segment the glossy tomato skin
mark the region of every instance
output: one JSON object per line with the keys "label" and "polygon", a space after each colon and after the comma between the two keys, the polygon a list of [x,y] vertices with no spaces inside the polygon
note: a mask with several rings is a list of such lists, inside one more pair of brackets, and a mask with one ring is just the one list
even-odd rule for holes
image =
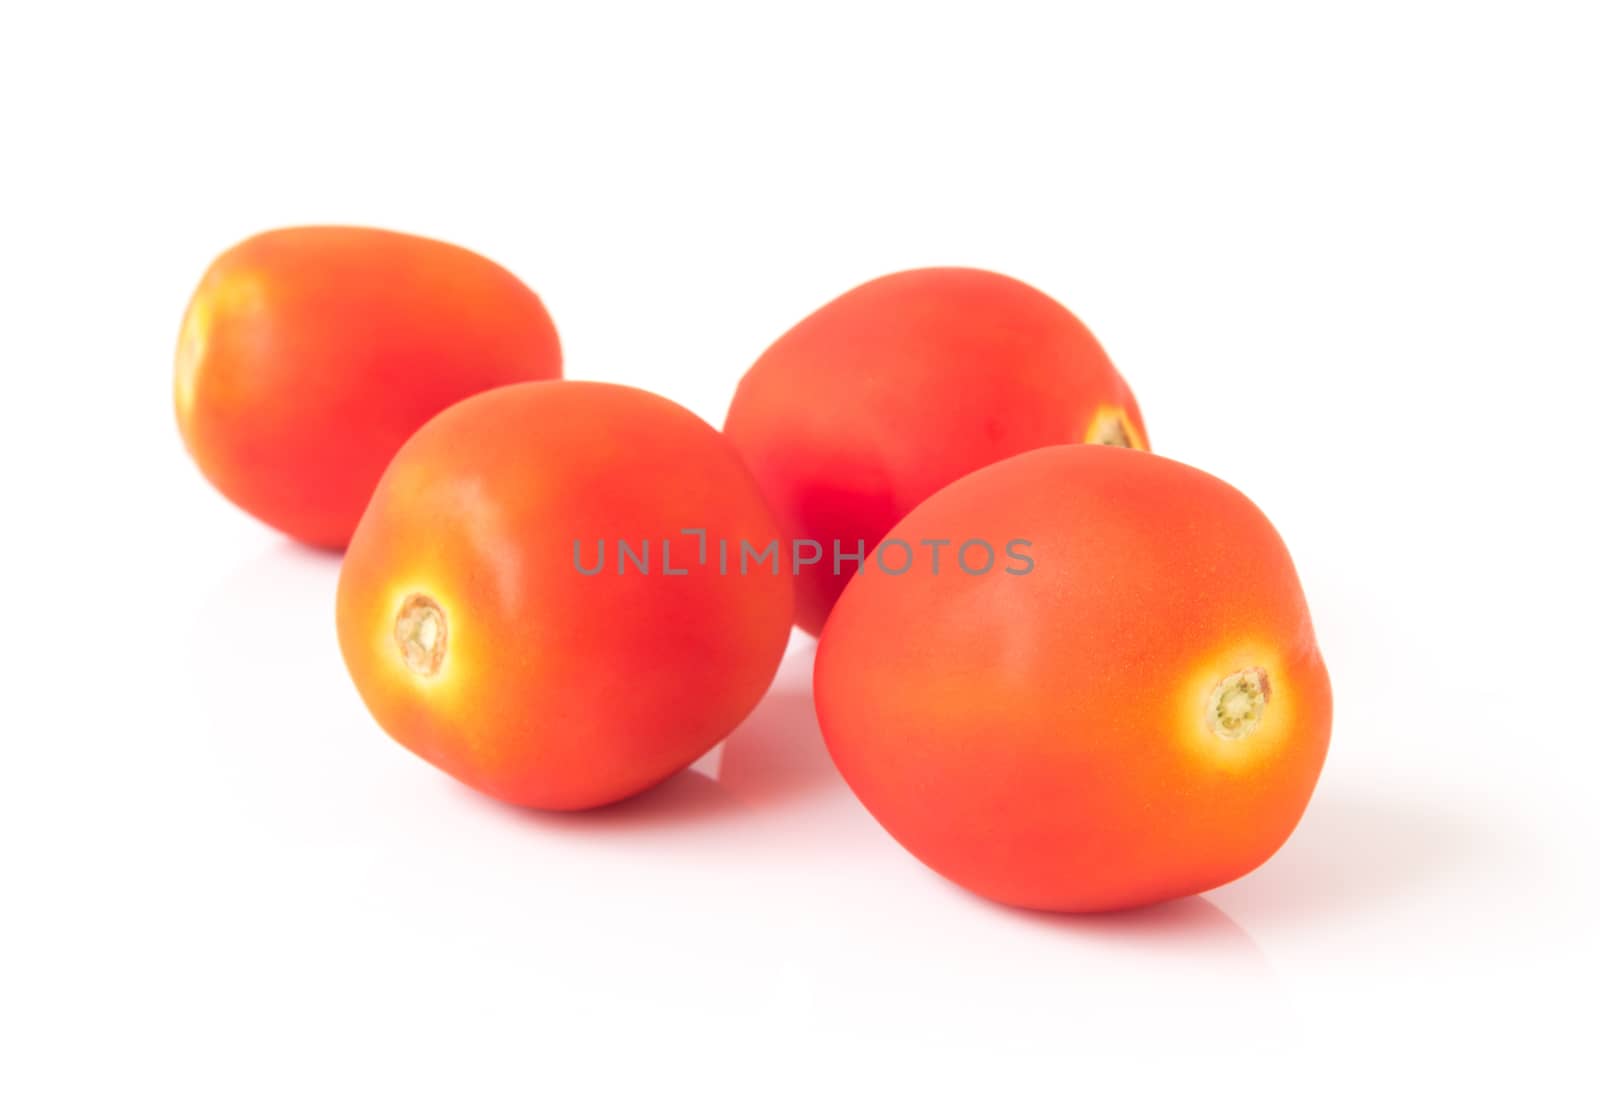
{"label": "glossy tomato skin", "polygon": [[1105,439],[1145,449],[1148,437],[1134,396],[1088,328],[1049,296],[1011,277],[971,268],[930,268],[896,273],[864,284],[821,307],[773,343],[741,380],[724,428],[753,471],[792,539],[816,540],[824,551],[821,565],[801,569],[797,589],[798,624],[817,634],[851,574],[833,571],[834,541],[847,553],[870,548],[908,511],[949,482],[991,463],[1038,447]]}
{"label": "glossy tomato skin", "polygon": [[879,823],[928,866],[975,893],[1007,904],[1060,911],[1116,910],[1194,893],[1228,882],[1263,863],[1289,837],[1322,769],[1331,730],[1331,690],[1302,592],[1283,542],[1263,514],[1239,491],[1202,471],[1138,451],[1078,445],[1037,450],[984,469],[933,495],[890,533],[914,546],[922,539],[1016,541],[1032,565],[968,575],[947,559],[936,576],[926,562],[898,577],[869,570],[846,589],[821,638],[814,677],[822,731],[838,769]]}
{"label": "glossy tomato skin", "polygon": [[379,477],[399,446],[430,417],[462,398],[496,386],[561,376],[561,352],[555,328],[540,299],[514,276],[491,261],[451,244],[387,231],[352,227],[298,227],[267,232],[232,247],[211,265],[185,312],[176,360],[175,403],[182,438],[203,474],[230,500],[259,519],[306,544],[344,548]]}
{"label": "glossy tomato skin", "polygon": [[[403,446],[381,481],[347,551],[336,596],[340,646],[356,687],[377,721],[397,742],[466,783],[510,803],[555,810],[586,808],[618,800],[666,778],[711,748],[754,707],[778,668],[792,620],[792,578],[769,570],[721,571],[719,542],[764,548],[778,539],[777,526],[747,470],[717,431],[670,401],[635,389],[599,383],[560,381],[515,385],[472,397],[437,416]],[[416,635],[418,608],[437,622]],[[618,541],[627,541],[634,558],[619,556]]]}

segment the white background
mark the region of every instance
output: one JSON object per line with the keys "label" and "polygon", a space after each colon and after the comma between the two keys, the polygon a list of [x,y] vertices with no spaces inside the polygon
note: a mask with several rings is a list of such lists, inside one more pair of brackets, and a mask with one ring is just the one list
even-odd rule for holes
{"label": "white background", "polygon": [[[494,12],[439,5],[7,4],[0,19],[0,371],[5,379],[0,930],[0,1095],[10,1100],[522,1098],[1098,1098],[1139,1087],[1243,1098],[1478,1088],[1593,1092],[1597,823],[1596,369],[1600,367],[1599,41],[1588,4],[1109,5],[609,5],[572,2]],[[899,850],[847,793],[822,750],[806,694],[812,646],[797,640],[767,704],[694,771],[635,801],[585,817],[522,813],[481,798],[401,752],[369,720],[341,668],[331,624],[337,560],[298,549],[223,503],[188,463],[170,413],[171,354],[186,297],[213,254],[260,228],[327,221],[383,225],[458,241],[502,261],[542,293],[561,330],[569,374],[655,388],[718,423],[740,372],[785,328],[831,296],[882,272],[938,262],[991,266],[1043,287],[1090,323],[1139,394],[1156,449],[1236,482],[1274,518],[1299,562],[1336,689],[1330,761],[1302,827],[1272,863],[1202,898],[1118,918],[1052,918],[993,907],[941,881]]]}

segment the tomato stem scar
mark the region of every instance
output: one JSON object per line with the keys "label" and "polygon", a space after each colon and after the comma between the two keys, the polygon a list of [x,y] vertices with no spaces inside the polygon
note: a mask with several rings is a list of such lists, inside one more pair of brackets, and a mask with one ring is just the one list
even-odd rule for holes
{"label": "tomato stem scar", "polygon": [[448,625],[444,612],[435,601],[425,594],[411,594],[403,603],[395,621],[394,636],[404,662],[413,673],[430,678],[437,674],[443,664],[448,644]]}
{"label": "tomato stem scar", "polygon": [[1085,435],[1085,443],[1144,450],[1143,442],[1122,407],[1102,406],[1096,412]]}
{"label": "tomato stem scar", "polygon": [[1211,693],[1205,715],[1207,727],[1213,735],[1225,740],[1234,740],[1246,738],[1259,726],[1271,697],[1271,687],[1267,672],[1258,666],[1234,672],[1219,680]]}

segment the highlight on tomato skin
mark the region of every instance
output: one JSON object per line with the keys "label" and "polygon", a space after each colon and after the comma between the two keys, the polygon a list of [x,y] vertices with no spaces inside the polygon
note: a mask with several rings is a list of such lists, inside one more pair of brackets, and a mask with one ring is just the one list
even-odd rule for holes
{"label": "highlight on tomato skin", "polygon": [[175,362],[174,402],[182,439],[203,474],[224,496],[263,522],[309,545],[344,548],[383,470],[401,444],[429,418],[458,400],[495,386],[561,377],[561,349],[554,325],[538,296],[502,266],[456,245],[389,231],[356,227],[314,226],[271,230],[229,248],[210,265],[184,314]]}
{"label": "highlight on tomato skin", "polygon": [[1020,554],[975,573],[948,559],[936,574],[924,555],[900,575],[873,566],[852,578],[818,642],[815,697],[825,741],[844,779],[882,826],[926,865],[970,891],[1009,905],[1068,912],[1119,910],[1201,892],[1244,875],[1268,859],[1289,836],[1306,808],[1326,755],[1331,728],[1332,692],[1296,572],[1281,538],[1258,508],[1232,486],[1192,467],[1134,450],[1059,445],[1006,460],[955,482],[911,512],[883,543],[919,548],[924,541],[979,542]]}
{"label": "highlight on tomato skin", "polygon": [[792,578],[774,555],[760,567],[742,570],[720,550],[776,547],[779,529],[751,476],[721,434],[684,408],[645,391],[603,383],[556,381],[511,385],[467,399],[432,420],[402,447],[379,484],[346,552],[336,597],[339,643],[350,674],[369,711],[395,741],[468,785],[507,802],[549,810],[583,809],[616,801],[664,780],[709,750],[753,709],[776,674],[793,622]]}
{"label": "highlight on tomato skin", "polygon": [[[744,375],[726,418],[725,431],[750,465],[791,540],[814,540],[831,556],[836,541],[846,554],[872,546],[911,509],[950,482],[989,464],[1038,447],[1085,442],[1147,450],[1149,438],[1135,397],[1089,329],[1066,308],[1042,292],[1008,276],[978,269],[945,267],[898,272],[863,284],[819,308],[778,339]],[[849,574],[831,571],[831,562],[803,570],[797,585],[797,622],[806,632],[819,633]]]}

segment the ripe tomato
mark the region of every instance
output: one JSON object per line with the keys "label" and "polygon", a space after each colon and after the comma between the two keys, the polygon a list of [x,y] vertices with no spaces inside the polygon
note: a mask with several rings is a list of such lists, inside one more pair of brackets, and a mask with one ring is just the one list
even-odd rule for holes
{"label": "ripe tomato", "polygon": [[[1184,464],[1129,450],[1068,445],[1039,450],[992,465],[951,485],[911,512],[884,542],[951,541],[937,573],[927,556],[902,575],[871,569],[852,580],[822,635],[816,663],[816,700],[825,740],[845,780],[893,837],[936,871],[978,894],[1012,905],[1067,911],[1115,910],[1202,891],[1239,877],[1267,859],[1288,837],[1309,799],[1324,760],[1331,724],[1331,690],[1295,570],[1279,536],[1257,507],[1230,485]],[[983,572],[981,551],[955,561],[957,548],[974,540],[1014,551]]]}
{"label": "ripe tomato", "polygon": [[342,227],[304,227],[267,232],[231,248],[210,266],[185,313],[176,360],[175,400],[180,432],[202,473],[230,500],[259,519],[305,543],[332,548],[344,547],[385,466],[402,443],[432,415],[468,395],[499,385],[561,376],[561,352],[554,327],[539,298],[510,273],[483,257],[445,243],[380,230]]}
{"label": "ripe tomato", "polygon": [[402,447],[380,482],[348,548],[337,590],[340,647],[357,688],[379,725],[409,750],[483,792],[515,804],[572,810],[612,802],[661,781],[708,750],[754,707],[778,668],[792,620],[792,578],[769,563],[741,573],[736,557],[725,570],[719,546],[771,548],[779,530],[746,468],[719,433],[683,408],[641,390],[599,383],[558,381],[508,386],[467,399],[432,420]]}
{"label": "ripe tomato", "polygon": [[910,509],[953,480],[1003,458],[1046,445],[1089,442],[1147,448],[1145,428],[1134,397],[1092,334],[1071,312],[1038,290],[1001,274],[965,268],[933,268],[892,274],[867,283],[826,304],[778,339],[744,376],[727,416],[725,430],[748,463],[792,540],[816,541],[819,563],[801,570],[797,587],[798,624],[817,634],[854,569],[853,561],[834,559],[835,541],[845,557],[868,550]]}

